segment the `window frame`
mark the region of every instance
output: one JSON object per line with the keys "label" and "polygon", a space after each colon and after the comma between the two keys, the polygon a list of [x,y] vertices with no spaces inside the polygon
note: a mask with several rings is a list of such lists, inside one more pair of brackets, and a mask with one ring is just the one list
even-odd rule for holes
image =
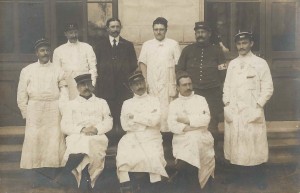
{"label": "window frame", "polygon": [[53,50],[58,46],[56,38],[57,34],[56,33],[57,28],[56,25],[56,9],[55,7],[57,2],[64,2],[69,3],[78,2],[82,3],[82,14],[83,12],[82,23],[83,25],[81,30],[83,39],[81,40],[87,42],[88,36],[87,28],[88,23],[87,19],[88,15],[87,10],[87,3],[91,2],[108,3],[112,3],[112,13],[113,17],[118,17],[118,0],[94,0],[90,1],[86,0],[42,0],[38,1],[34,0],[1,0],[1,2],[8,2],[13,3],[13,24],[14,32],[13,30],[14,36],[13,34],[14,39],[11,41],[14,41],[14,53],[0,53],[0,62],[19,62],[17,61],[26,62],[30,62],[36,60],[35,53],[20,53],[20,41],[19,34],[22,32],[19,32],[19,22],[18,18],[19,18],[18,8],[20,5],[20,3],[44,3],[44,12],[45,32],[44,36],[49,38]]}

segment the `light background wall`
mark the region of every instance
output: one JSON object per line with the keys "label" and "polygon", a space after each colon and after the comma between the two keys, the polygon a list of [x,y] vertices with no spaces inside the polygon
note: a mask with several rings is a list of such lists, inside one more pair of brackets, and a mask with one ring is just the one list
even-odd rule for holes
{"label": "light background wall", "polygon": [[154,20],[158,17],[165,17],[168,21],[168,28],[167,37],[175,40],[179,42],[183,46],[191,42],[195,41],[193,28],[195,22],[204,20],[204,0],[119,0],[119,17],[121,20],[123,27],[121,34],[124,38],[130,41],[134,42],[138,56],[142,43],[150,39],[153,39],[152,24]]}

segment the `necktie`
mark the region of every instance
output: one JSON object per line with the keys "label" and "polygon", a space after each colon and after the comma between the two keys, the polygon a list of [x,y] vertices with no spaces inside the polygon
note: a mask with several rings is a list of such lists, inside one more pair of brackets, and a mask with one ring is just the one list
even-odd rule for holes
{"label": "necktie", "polygon": [[117,45],[116,44],[116,39],[113,39],[113,47],[114,49]]}

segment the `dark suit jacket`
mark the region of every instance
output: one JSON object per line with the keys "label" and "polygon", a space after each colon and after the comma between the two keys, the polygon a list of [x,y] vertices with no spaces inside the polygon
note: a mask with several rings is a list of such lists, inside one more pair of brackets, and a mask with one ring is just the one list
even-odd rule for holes
{"label": "dark suit jacket", "polygon": [[132,72],[136,70],[137,66],[137,59],[133,44],[130,42],[120,37],[119,42],[116,48],[117,49],[113,49],[108,37],[106,37],[98,40],[95,44],[94,49],[97,59],[97,68],[98,76],[96,85],[96,89],[95,93],[97,97],[103,98],[107,100],[124,100],[130,97],[131,93],[128,87],[126,87],[127,83],[127,79]]}

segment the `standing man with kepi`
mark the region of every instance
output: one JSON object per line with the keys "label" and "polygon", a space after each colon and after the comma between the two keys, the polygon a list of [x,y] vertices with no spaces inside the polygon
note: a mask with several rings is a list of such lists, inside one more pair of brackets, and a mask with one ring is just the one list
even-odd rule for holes
{"label": "standing man with kepi", "polygon": [[59,108],[59,103],[65,103],[68,99],[68,92],[63,70],[50,62],[51,53],[50,44],[46,39],[40,39],[35,44],[36,57],[38,57],[38,61],[29,65],[22,69],[18,86],[17,97],[17,102],[22,114],[23,118],[26,119],[25,136],[22,151],[20,166],[20,168],[28,169],[43,168],[56,168],[61,167],[61,163],[65,149],[65,145],[63,133],[61,132],[60,125],[61,118]]}
{"label": "standing man with kepi", "polygon": [[176,96],[176,87],[175,66],[177,63],[180,56],[181,51],[178,43],[174,40],[165,37],[167,32],[168,25],[168,21],[162,17],[157,17],[153,22],[153,31],[155,38],[147,41],[143,44],[141,52],[139,58],[139,65],[142,71],[148,85],[149,94],[159,98],[161,109],[162,114],[160,123],[161,131],[165,132],[169,130],[167,126],[167,121],[168,107],[170,102],[172,98]]}
{"label": "standing man with kepi", "polygon": [[[264,169],[264,163],[268,161],[268,147],[266,125],[263,107],[273,94],[273,83],[269,67],[266,61],[263,59],[254,55],[251,51],[253,44],[252,34],[248,32],[240,32],[234,37],[239,56],[229,63],[228,69],[224,85],[224,90],[223,101],[225,105],[224,111],[225,119],[224,153],[226,158],[235,166],[241,170],[251,170],[257,175],[253,177],[257,180],[257,185],[260,189],[264,189],[267,187]],[[254,166],[252,167],[244,167],[246,166]]]}
{"label": "standing man with kepi", "polygon": [[191,76],[195,93],[204,97],[208,103],[211,115],[211,120],[209,126],[209,130],[214,134],[218,132],[218,124],[223,116],[222,91],[222,84],[224,80],[226,72],[225,57],[223,52],[219,45],[213,45],[210,43],[211,29],[205,22],[196,22],[194,27],[195,35],[197,42],[191,45],[186,46],[183,50],[177,65],[176,68],[177,71],[186,71]]}
{"label": "standing man with kepi", "polygon": [[113,118],[114,122],[114,126],[115,132],[121,132],[120,119],[120,113],[123,102],[133,96],[130,90],[126,85],[128,76],[137,69],[137,59],[133,44],[133,43],[126,40],[120,36],[121,29],[122,25],[120,20],[116,18],[111,18],[106,21],[106,26],[109,36],[101,39],[95,46],[95,51],[97,58],[97,68],[99,76],[98,76],[95,95],[106,100],[110,108]]}
{"label": "standing man with kepi", "polygon": [[78,27],[76,23],[68,23],[65,28],[65,35],[68,40],[68,42],[60,46],[54,50],[53,57],[53,63],[60,66],[66,73],[70,100],[71,100],[77,97],[78,93],[76,86],[77,86],[74,77],[80,74],[85,73],[90,73],[92,77],[92,82],[95,87],[97,75],[96,64],[96,57],[92,47],[88,44],[78,40],[78,33],[79,35]]}

